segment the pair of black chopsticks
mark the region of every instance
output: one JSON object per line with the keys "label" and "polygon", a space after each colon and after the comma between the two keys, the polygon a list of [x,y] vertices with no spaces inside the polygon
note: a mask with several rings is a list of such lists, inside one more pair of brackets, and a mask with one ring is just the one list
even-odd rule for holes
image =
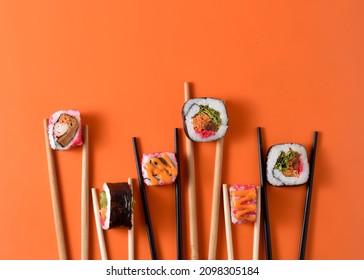
{"label": "pair of black chopsticks", "polygon": [[[265,158],[263,152],[263,145],[261,128],[259,126],[257,129],[258,143],[258,150],[260,170],[261,195],[262,203],[262,207],[264,230],[266,257],[267,261],[272,259],[272,251],[270,231],[269,217],[268,208],[268,202],[266,188],[266,171]],[[317,146],[318,132],[315,130],[313,137],[312,151],[311,152],[309,171],[309,179],[307,183],[307,187],[306,194],[303,219],[299,252],[298,259],[301,260],[305,259],[306,246],[307,240],[308,227],[311,201],[313,184],[315,163],[316,154]]]}
{"label": "pair of black chopsticks", "polygon": [[[142,204],[149,244],[151,256],[152,260],[158,260],[158,259],[151,218],[150,215],[145,185],[142,174],[137,142],[137,137],[132,138],[133,143],[134,153],[140,189]],[[175,180],[175,184],[176,192],[175,190],[176,210],[176,230],[177,252],[177,259],[182,261],[183,257],[182,234],[182,218],[181,195],[180,166],[179,138],[178,128],[174,128],[174,142],[175,154],[177,162],[178,168],[178,172],[177,176]]]}

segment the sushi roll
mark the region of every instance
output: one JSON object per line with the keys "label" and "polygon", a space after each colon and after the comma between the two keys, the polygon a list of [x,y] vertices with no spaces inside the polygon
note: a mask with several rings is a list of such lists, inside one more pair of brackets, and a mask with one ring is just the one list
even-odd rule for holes
{"label": "sushi roll", "polygon": [[231,219],[232,223],[236,224],[240,224],[248,222],[255,222],[257,218],[257,195],[256,186],[251,184],[247,185],[231,185],[229,189],[230,195],[231,215]]}
{"label": "sushi roll", "polygon": [[178,173],[178,168],[177,161],[176,157],[174,153],[166,152],[161,153],[155,153],[143,154],[142,159],[142,174],[145,185],[152,186],[170,184],[174,182]]}
{"label": "sushi roll", "polygon": [[82,134],[80,113],[75,110],[63,110],[55,112],[50,118],[48,125],[48,132],[50,144],[51,148],[55,150],[67,150],[77,146],[82,145]]}
{"label": "sushi roll", "polygon": [[132,229],[132,210],[133,202],[132,191],[128,183],[124,182],[119,183],[103,183],[103,190],[100,195],[100,222],[103,229],[106,230],[114,228],[123,228]]}
{"label": "sushi roll", "polygon": [[226,133],[228,126],[228,117],[224,101],[219,99],[209,98],[194,98],[186,101],[183,107],[182,112],[185,135],[191,140],[195,142],[207,142],[216,140],[222,138]]}
{"label": "sushi roll", "polygon": [[281,144],[275,145],[270,148],[268,152],[267,159],[267,179],[270,184],[274,186],[282,186],[284,185],[289,186],[300,185],[304,184],[308,181],[309,175],[309,165],[305,148],[301,144],[289,143],[287,144]]}

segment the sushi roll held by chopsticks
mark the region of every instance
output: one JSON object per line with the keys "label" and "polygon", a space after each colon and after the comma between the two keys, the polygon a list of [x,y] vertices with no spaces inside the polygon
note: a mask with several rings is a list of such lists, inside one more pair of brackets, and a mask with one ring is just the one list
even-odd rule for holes
{"label": "sushi roll held by chopsticks", "polygon": [[134,202],[133,197],[133,189],[132,180],[130,177],[127,182],[108,183],[104,183],[102,192],[100,194],[99,201],[98,203],[96,189],[92,187],[92,196],[95,221],[99,243],[100,251],[102,260],[108,260],[107,253],[103,232],[111,229],[128,229],[128,252],[129,260],[134,260],[134,245],[133,206]]}
{"label": "sushi roll held by chopsticks", "polygon": [[255,222],[257,219],[257,191],[255,185],[231,185],[229,189],[230,193],[231,215],[231,219],[232,223],[236,224],[240,224],[250,222]]}
{"label": "sushi roll held by chopsticks", "polygon": [[228,126],[228,117],[224,101],[219,99],[211,98],[194,98],[186,101],[183,107],[182,112],[184,123],[184,128],[186,136],[191,140],[195,142],[207,142],[216,140],[222,138],[226,133]]}
{"label": "sushi roll held by chopsticks", "polygon": [[[225,222],[228,251],[228,255],[229,259],[233,259],[233,248],[230,224],[230,219],[233,224],[237,224],[254,223],[254,232],[253,249],[252,260],[259,260],[259,250],[260,228],[260,211],[261,207],[260,196],[260,187],[251,184],[243,185],[239,185],[235,184],[230,186],[229,190],[230,196],[230,203],[229,203],[226,183],[223,187],[224,198]],[[227,212],[230,208],[230,213]]]}
{"label": "sushi roll held by chopsticks", "polygon": [[132,229],[133,200],[132,191],[130,185],[126,182],[119,183],[103,183],[103,190],[100,194],[100,222],[103,230],[107,230],[115,228],[123,228]]}
{"label": "sushi roll held by chopsticks", "polygon": [[160,153],[153,153],[143,154],[141,165],[142,167],[142,172],[143,180],[146,185],[151,186],[171,184],[175,181],[178,174],[178,169],[177,160],[175,154],[170,152],[164,152]]}
{"label": "sushi roll held by chopsticks", "polygon": [[217,236],[218,232],[219,207],[220,199],[222,167],[223,143],[224,137],[228,128],[228,116],[224,101],[220,99],[210,98],[204,97],[206,98],[195,98],[187,100],[184,105],[182,110],[183,124],[186,137],[192,141],[197,142],[209,142],[217,140],[216,146],[215,163],[214,179],[212,201],[211,222],[210,231],[209,254],[209,259],[216,259]]}
{"label": "sushi roll held by chopsticks", "polygon": [[74,147],[79,146],[83,144],[82,137],[82,128],[81,123],[80,112],[75,110],[62,110],[56,112],[50,117],[48,126],[48,130],[50,145],[53,150],[68,150]]}
{"label": "sushi roll held by chopsticks", "polygon": [[289,143],[287,144],[278,144],[271,147],[268,152],[267,159],[267,179],[270,184],[274,186],[292,186],[305,184],[308,180],[309,176],[309,165],[306,150],[301,144]]}

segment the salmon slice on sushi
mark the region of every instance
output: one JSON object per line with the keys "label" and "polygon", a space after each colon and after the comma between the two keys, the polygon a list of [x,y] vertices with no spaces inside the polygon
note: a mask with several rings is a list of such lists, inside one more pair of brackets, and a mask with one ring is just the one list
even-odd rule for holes
{"label": "salmon slice on sushi", "polygon": [[228,117],[224,101],[220,99],[210,98],[194,98],[186,101],[183,107],[182,112],[183,117],[185,134],[191,140],[195,142],[207,142],[216,140],[222,138],[226,133],[228,126]]}
{"label": "salmon slice on sushi", "polygon": [[250,184],[248,185],[231,185],[229,189],[230,195],[231,215],[231,219],[232,223],[236,224],[240,224],[250,222],[256,222],[257,218],[257,193],[255,185]]}
{"label": "salmon slice on sushi", "polygon": [[286,144],[281,144],[275,145],[270,148],[268,152],[267,159],[267,179],[270,184],[274,186],[292,186],[305,184],[308,180],[309,176],[309,166],[306,149],[301,144],[291,143]]}
{"label": "salmon slice on sushi", "polygon": [[130,185],[126,182],[120,182],[116,183],[103,183],[103,190],[100,194],[100,221],[101,225],[104,230],[108,230],[114,228],[124,228],[131,229],[132,227],[133,200],[132,191]]}
{"label": "salmon slice on sushi", "polygon": [[148,153],[143,154],[142,159],[142,174],[144,183],[149,186],[163,185],[175,183],[174,182],[178,174],[178,169],[177,160],[175,154],[170,152],[162,152],[160,153]]}
{"label": "salmon slice on sushi", "polygon": [[68,150],[75,147],[83,144],[82,137],[82,132],[80,112],[75,110],[63,110],[55,112],[50,118],[48,125],[48,132],[50,144],[51,148],[55,150]]}

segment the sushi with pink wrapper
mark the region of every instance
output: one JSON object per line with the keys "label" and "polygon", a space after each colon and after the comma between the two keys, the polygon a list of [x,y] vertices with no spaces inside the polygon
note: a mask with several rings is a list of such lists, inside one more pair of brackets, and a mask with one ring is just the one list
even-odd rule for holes
{"label": "sushi with pink wrapper", "polygon": [[256,186],[251,184],[246,185],[231,185],[229,189],[230,195],[231,219],[232,223],[236,224],[240,224],[250,222],[255,222],[257,218],[257,197]]}
{"label": "sushi with pink wrapper", "polygon": [[48,122],[48,132],[50,144],[51,148],[55,150],[68,150],[75,147],[83,144],[82,138],[82,134],[81,119],[79,111],[75,110],[62,110],[54,113],[50,118]]}
{"label": "sushi with pink wrapper", "polygon": [[208,142],[220,139],[225,136],[228,126],[228,117],[224,101],[219,99],[204,97],[206,98],[195,98],[187,100],[184,105],[182,111],[184,126],[184,130],[187,137],[191,140],[197,142]]}
{"label": "sushi with pink wrapper", "polygon": [[151,186],[171,184],[174,182],[178,174],[178,169],[177,160],[175,154],[170,152],[163,152],[159,153],[147,153],[143,154],[141,163],[142,167],[142,174],[145,185]]}
{"label": "sushi with pink wrapper", "polygon": [[271,147],[268,152],[267,161],[267,179],[270,184],[274,186],[292,186],[305,184],[308,180],[309,176],[309,166],[306,149],[301,144],[291,143],[286,144],[278,144]]}

